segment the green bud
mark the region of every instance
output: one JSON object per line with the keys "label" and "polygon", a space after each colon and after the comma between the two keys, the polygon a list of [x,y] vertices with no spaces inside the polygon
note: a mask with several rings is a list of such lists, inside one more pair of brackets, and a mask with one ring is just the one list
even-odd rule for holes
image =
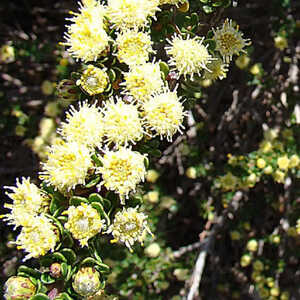
{"label": "green bud", "polygon": [[9,278],[6,282],[4,286],[4,299],[9,300],[22,300],[29,299],[34,295],[36,291],[36,287],[33,284],[29,278],[22,277],[18,276],[14,276]]}
{"label": "green bud", "polygon": [[74,81],[67,79],[63,79],[65,80],[60,81],[57,87],[57,90],[58,98],[60,98],[62,102],[66,103],[70,104],[69,103],[74,101],[78,99],[78,89]]}
{"label": "green bud", "polygon": [[95,294],[100,290],[101,284],[99,276],[101,276],[99,274],[94,268],[90,267],[82,267],[76,274],[74,278],[73,284],[72,284],[75,291],[77,293],[82,296],[86,297],[91,296]]}

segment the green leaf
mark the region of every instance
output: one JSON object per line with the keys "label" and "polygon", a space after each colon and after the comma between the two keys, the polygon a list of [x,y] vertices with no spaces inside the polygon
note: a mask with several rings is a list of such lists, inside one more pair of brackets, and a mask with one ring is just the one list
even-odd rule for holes
{"label": "green leaf", "polygon": [[52,256],[53,257],[57,260],[67,263],[67,260],[65,256],[59,252],[55,252],[51,254]]}
{"label": "green leaf", "polygon": [[98,202],[103,205],[104,204],[103,197],[100,195],[96,193],[92,193],[91,195],[90,193],[88,200],[90,203],[94,202]]}
{"label": "green leaf", "polygon": [[73,274],[77,269],[76,267],[72,269],[70,265],[68,265],[68,269],[67,276],[65,278],[65,282],[69,281],[71,278]]}
{"label": "green leaf", "polygon": [[164,74],[165,78],[168,76],[169,72],[169,68],[168,64],[162,61],[160,62],[159,63],[160,71]]}
{"label": "green leaf", "polygon": [[203,6],[203,11],[207,14],[209,14],[213,12],[214,12],[214,8],[210,6],[206,5]]}
{"label": "green leaf", "polygon": [[94,178],[85,185],[86,188],[90,188],[94,186],[99,183],[100,179],[100,176],[97,176]]}
{"label": "green leaf", "polygon": [[98,202],[92,202],[91,206],[97,210],[101,216],[105,218],[106,222],[106,225],[109,226],[110,224],[110,219],[104,210],[102,205]]}
{"label": "green leaf", "polygon": [[191,16],[191,24],[193,25],[197,25],[199,22],[199,17],[197,13],[192,13]]}
{"label": "green leaf", "polygon": [[79,196],[75,196],[71,197],[69,203],[71,207],[71,205],[78,206],[82,204],[80,203],[89,203],[87,199],[87,198]]}
{"label": "green leaf", "polygon": [[101,161],[96,154],[93,154],[91,157],[92,159],[95,163],[97,167],[101,167],[103,165]]}
{"label": "green leaf", "polygon": [[205,4],[209,3],[210,0],[201,0],[199,1]]}
{"label": "green leaf", "polygon": [[30,298],[30,300],[50,300],[50,299],[47,295],[42,293],[39,293]]}
{"label": "green leaf", "polygon": [[19,266],[19,267],[17,271],[19,273],[24,273],[38,278],[40,276],[41,272],[38,271],[28,267],[24,265],[23,265]]}
{"label": "green leaf", "polygon": [[160,150],[156,149],[151,149],[149,152],[149,154],[155,157],[161,157],[162,154]]}
{"label": "green leaf", "polygon": [[44,273],[40,276],[42,277],[40,278],[42,283],[47,284],[51,284],[55,282],[55,279],[52,277],[51,276],[49,273]]}
{"label": "green leaf", "polygon": [[223,5],[223,1],[216,1],[211,5],[214,7],[219,7]]}
{"label": "green leaf", "polygon": [[225,8],[229,8],[227,7],[231,6],[232,2],[232,0],[223,0],[223,7]]}
{"label": "green leaf", "polygon": [[113,69],[109,69],[108,71],[108,75],[110,80],[110,82],[114,82],[116,79],[116,74],[114,70]]}
{"label": "green leaf", "polygon": [[73,264],[76,260],[76,254],[73,250],[68,248],[65,248],[60,250],[60,253],[66,257],[68,261],[68,263]]}
{"label": "green leaf", "polygon": [[216,47],[216,43],[215,40],[211,39],[207,39],[202,42],[206,45],[208,45],[208,49],[211,51],[214,51]]}
{"label": "green leaf", "polygon": [[61,266],[61,271],[62,277],[66,277],[68,272],[68,265],[64,262],[62,262],[60,266]]}
{"label": "green leaf", "polygon": [[80,266],[87,265],[93,266],[94,267],[101,272],[108,272],[110,269],[111,268],[107,265],[103,263],[98,261],[95,259],[91,257],[87,257],[89,258],[85,258],[80,264]]}

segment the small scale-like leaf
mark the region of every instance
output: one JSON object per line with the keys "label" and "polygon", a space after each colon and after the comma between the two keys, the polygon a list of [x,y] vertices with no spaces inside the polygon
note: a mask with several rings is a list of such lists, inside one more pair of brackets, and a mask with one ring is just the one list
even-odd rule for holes
{"label": "small scale-like leaf", "polygon": [[215,40],[211,39],[207,39],[202,42],[206,45],[208,45],[208,50],[213,51],[214,51],[216,47],[216,43]]}
{"label": "small scale-like leaf", "polygon": [[101,161],[96,154],[93,154],[91,157],[92,159],[95,163],[97,167],[101,167],[102,166],[102,162]]}
{"label": "small scale-like leaf", "polygon": [[38,271],[28,267],[24,265],[23,265],[19,266],[19,267],[17,272],[19,273],[23,272],[21,273],[25,273],[31,276],[39,278],[37,277],[39,277],[41,273]]}
{"label": "small scale-like leaf", "polygon": [[96,193],[92,193],[91,195],[90,193],[88,200],[90,203],[94,202],[98,202],[102,204],[102,205],[104,204],[103,197],[100,195]]}
{"label": "small scale-like leaf", "polygon": [[50,299],[47,295],[42,293],[39,293],[30,298],[30,300],[50,300]]}
{"label": "small scale-like leaf", "polygon": [[60,266],[61,267],[61,271],[62,277],[66,277],[68,272],[68,265],[64,262],[62,262]]}
{"label": "small scale-like leaf", "polygon": [[45,284],[51,284],[55,282],[55,279],[52,277],[51,276],[49,273],[44,273],[43,275],[42,273],[40,280],[41,278],[41,282]]}
{"label": "small scale-like leaf", "polygon": [[160,62],[159,63],[160,71],[164,74],[165,78],[168,76],[169,72],[169,68],[168,64],[162,61]]}
{"label": "small scale-like leaf", "polygon": [[210,6],[206,5],[203,6],[203,11],[207,14],[209,14],[213,12],[214,12],[214,8]]}
{"label": "small scale-like leaf", "polygon": [[65,249],[61,249],[60,252],[62,254],[67,258],[69,264],[73,264],[76,260],[76,254],[73,250],[68,248],[63,248]]}
{"label": "small scale-like leaf", "polygon": [[95,185],[99,183],[100,179],[100,176],[96,176],[96,177],[89,181],[85,186],[86,188],[90,188],[95,186]]}
{"label": "small scale-like leaf", "polygon": [[63,262],[67,263],[67,260],[65,256],[59,252],[55,252],[51,254],[55,259]]}
{"label": "small scale-like leaf", "polygon": [[107,71],[110,81],[110,82],[114,82],[116,79],[116,74],[114,70],[113,69],[109,69],[108,72]]}
{"label": "small scale-like leaf", "polygon": [[88,203],[88,202],[87,198],[79,196],[73,196],[72,198],[71,196],[69,203],[70,205],[77,206],[81,205],[81,203]]}
{"label": "small scale-like leaf", "polygon": [[98,202],[92,202],[91,206],[97,210],[101,216],[105,218],[106,222],[106,225],[109,226],[110,224],[110,219],[104,210],[103,206]]}

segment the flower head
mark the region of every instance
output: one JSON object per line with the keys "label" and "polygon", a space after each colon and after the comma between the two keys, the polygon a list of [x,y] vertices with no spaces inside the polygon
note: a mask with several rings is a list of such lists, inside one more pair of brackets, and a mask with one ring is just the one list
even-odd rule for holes
{"label": "flower head", "polygon": [[287,170],[289,167],[290,160],[289,159],[287,156],[287,155],[283,156],[282,156],[277,159],[277,164],[279,168],[283,170]]}
{"label": "flower head", "polygon": [[36,287],[35,286],[29,278],[18,276],[11,276],[6,282],[4,286],[4,299],[7,300],[24,300],[29,299],[34,295],[36,291]]}
{"label": "flower head", "polygon": [[105,106],[103,122],[105,130],[105,135],[107,139],[108,143],[113,143],[117,145],[123,145],[127,146],[129,142],[134,143],[140,140],[143,136],[142,120],[141,120],[136,104],[128,104],[124,103],[122,99],[118,98],[116,103],[112,98],[109,102],[106,102]]}
{"label": "flower head", "polygon": [[121,200],[121,204],[125,204],[123,199],[128,196],[129,192],[135,191],[137,184],[144,180],[144,177],[146,173],[145,165],[144,164],[145,156],[137,152],[122,147],[116,152],[112,151],[108,151],[101,159],[103,166],[98,168],[98,172],[102,174],[103,181],[101,182],[100,186],[103,185],[109,190],[114,191],[119,194]]}
{"label": "flower head", "polygon": [[136,65],[143,64],[147,62],[149,58],[149,54],[154,52],[152,48],[152,43],[150,35],[146,33],[135,30],[126,30],[120,33],[119,32],[116,42],[118,50],[117,55],[118,59],[121,63],[123,62],[129,65]]}
{"label": "flower head", "polygon": [[144,239],[147,232],[153,235],[147,225],[147,217],[144,213],[138,212],[138,207],[134,208],[130,207],[131,208],[124,208],[123,206],[123,210],[117,213],[114,218],[113,224],[109,228],[107,233],[112,233],[114,239],[110,241],[113,243],[119,241],[125,244],[129,249],[132,253],[132,245],[138,240],[142,245]]}
{"label": "flower head", "polygon": [[227,174],[221,177],[220,178],[220,182],[221,186],[224,191],[234,190],[237,187],[238,183],[238,178],[235,176],[230,172],[227,173]]}
{"label": "flower head", "polygon": [[232,55],[239,55],[240,51],[245,53],[244,47],[250,45],[250,39],[243,39],[243,33],[240,32],[238,26],[234,27],[232,24],[232,20],[226,19],[223,24],[222,28],[213,29],[214,35],[213,39],[215,40],[216,44],[216,50],[219,51],[225,62],[228,63],[232,60]]}
{"label": "flower head", "polygon": [[110,20],[116,28],[120,30],[136,28],[142,28],[146,26],[148,22],[147,18],[151,17],[155,18],[155,13],[161,9],[158,8],[159,0],[108,0],[108,16]]}
{"label": "flower head", "polygon": [[72,24],[67,26],[68,31],[65,35],[66,42],[62,44],[70,47],[68,50],[72,56],[85,62],[92,61],[96,61],[97,59],[103,52],[108,46],[109,38],[105,30],[104,21],[104,16],[106,12],[105,7],[98,2],[94,0],[92,1],[84,1],[84,5],[81,5],[80,9],[80,13],[71,13],[74,15],[72,19],[71,17]]}
{"label": "flower head", "polygon": [[20,234],[19,234],[15,243],[18,249],[22,249],[29,254],[27,254],[24,259],[25,260],[32,258],[36,258],[45,255],[49,251],[54,251],[54,248],[59,239],[58,231],[56,227],[52,223],[50,219],[43,215],[39,216],[32,216],[30,222],[24,228],[23,226]]}
{"label": "flower head", "polygon": [[100,290],[101,284],[100,279],[100,275],[94,268],[90,267],[83,267],[78,270],[78,271],[75,276],[72,285],[76,293],[77,293],[81,296],[86,297],[94,295],[94,294]]}
{"label": "flower head", "polygon": [[193,79],[194,73],[200,75],[200,72],[204,69],[208,70],[207,64],[214,60],[209,53],[206,46],[202,44],[204,38],[200,39],[198,37],[190,38],[189,36],[185,39],[178,35],[174,35],[172,41],[167,41],[171,44],[165,48],[167,53],[170,57],[169,64],[175,67],[179,74],[185,77],[188,75]]}
{"label": "flower head", "polygon": [[40,179],[44,180],[48,184],[53,185],[56,189],[63,190],[70,190],[78,184],[84,184],[89,169],[93,168],[92,161],[90,155],[90,149],[86,145],[73,142],[65,142],[62,140],[57,140],[56,144],[53,144],[49,149],[48,154],[48,158],[46,162],[41,165],[43,170],[40,174]]}
{"label": "flower head", "polygon": [[79,144],[85,145],[89,147],[95,147],[101,145],[102,139],[104,134],[103,119],[102,113],[96,105],[97,104],[89,105],[86,101],[79,104],[79,108],[78,112],[72,105],[69,111],[66,115],[66,122],[61,122],[61,128],[57,130],[63,138],[70,142],[76,142]]}
{"label": "flower head", "polygon": [[26,178],[22,177],[20,181],[17,177],[16,182],[16,187],[12,186],[7,186],[4,188],[11,190],[11,193],[7,192],[5,193],[13,200],[13,204],[6,204],[3,206],[11,210],[11,212],[7,214],[2,216],[8,223],[16,227],[20,226],[24,226],[27,224],[27,220],[30,215],[36,215],[46,210],[49,200],[36,185],[30,182],[30,178]]}
{"label": "flower head", "polygon": [[172,92],[166,89],[163,93],[153,95],[144,103],[142,107],[144,111],[145,117],[145,122],[147,127],[154,131],[162,137],[167,137],[168,140],[172,140],[172,136],[178,131],[181,132],[181,128],[184,128],[182,124],[185,113],[184,114],[184,109],[179,97],[177,95],[176,91]]}
{"label": "flower head", "polygon": [[149,97],[152,93],[161,91],[164,84],[163,79],[162,81],[161,74],[159,64],[154,62],[152,63],[148,63],[141,65],[132,66],[129,72],[124,74],[125,79],[125,83],[122,83],[125,85],[126,89],[135,99],[139,101],[143,101]]}
{"label": "flower head", "polygon": [[94,65],[88,65],[87,69],[84,71],[80,79],[78,80],[77,80],[76,84],[81,86],[84,91],[91,95],[99,94],[103,92],[107,86],[108,82],[108,76],[105,71],[93,66]]}
{"label": "flower head", "polygon": [[89,239],[94,236],[100,232],[103,226],[104,221],[100,217],[96,209],[95,210],[92,206],[85,203],[80,204],[82,205],[76,207],[72,206],[68,208],[69,209],[63,213],[68,215],[68,221],[64,224],[65,228],[69,230],[75,239],[79,240],[81,247],[86,246]]}
{"label": "flower head", "polygon": [[204,78],[207,79],[211,80],[213,81],[218,79],[222,80],[222,79],[226,78],[226,74],[228,71],[228,65],[224,63],[223,62],[220,58],[216,58],[216,59],[207,64],[207,66],[208,70],[205,70],[204,73]]}

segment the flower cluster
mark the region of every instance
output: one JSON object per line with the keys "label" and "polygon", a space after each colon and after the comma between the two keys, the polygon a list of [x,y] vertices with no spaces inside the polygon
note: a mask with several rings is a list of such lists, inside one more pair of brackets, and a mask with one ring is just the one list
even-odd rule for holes
{"label": "flower cluster", "polygon": [[234,156],[228,153],[228,160],[229,170],[225,175],[220,177],[217,181],[217,185],[225,191],[244,189],[254,187],[256,183],[260,181],[265,176],[272,176],[273,180],[278,183],[284,183],[289,173],[290,172],[295,173],[300,167],[300,162],[299,153],[296,152],[294,148],[288,145],[293,145],[294,138],[289,129],[287,129],[281,132],[281,138],[280,140],[278,130],[271,129],[266,131],[265,130],[264,139],[260,144],[260,148],[256,151],[252,152],[246,156]]}

